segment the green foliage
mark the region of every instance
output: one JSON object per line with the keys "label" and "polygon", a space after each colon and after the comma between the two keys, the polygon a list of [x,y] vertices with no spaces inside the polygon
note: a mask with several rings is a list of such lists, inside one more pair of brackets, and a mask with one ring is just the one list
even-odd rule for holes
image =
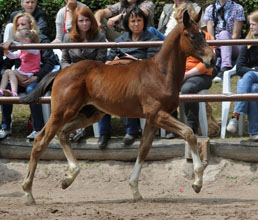
{"label": "green foliage", "polygon": [[[55,35],[55,18],[57,13],[59,9],[65,5],[65,0],[38,0],[38,4],[47,14],[48,21],[49,27],[49,34],[52,40]],[[0,28],[5,26],[9,19],[10,15],[13,11],[21,10],[20,0],[0,0]],[[99,9],[104,8],[119,1],[117,0],[81,0],[80,2],[84,3],[89,6],[92,10],[94,12]],[[155,5],[154,23],[157,27],[160,15],[165,4],[173,2],[171,0],[152,0]],[[247,15],[253,11],[258,9],[258,0],[248,1],[250,0],[234,0],[239,3],[244,7],[245,13]],[[205,8],[216,0],[205,0],[207,1],[199,0],[194,0],[202,6],[202,8]],[[245,23],[243,33],[246,34],[248,30],[247,23]]]}

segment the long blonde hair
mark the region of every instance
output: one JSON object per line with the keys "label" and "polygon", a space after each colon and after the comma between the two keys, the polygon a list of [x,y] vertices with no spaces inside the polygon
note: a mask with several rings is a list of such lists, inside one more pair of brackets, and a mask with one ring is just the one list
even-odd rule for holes
{"label": "long blonde hair", "polygon": [[[248,20],[250,23],[250,20],[254,20],[253,21],[258,23],[258,10],[257,10],[253,12],[248,16]],[[246,37],[246,39],[254,39],[255,37],[253,33],[252,33],[250,29]]]}
{"label": "long blonde hair", "polygon": [[19,13],[14,17],[13,22],[13,36],[16,33],[17,29],[17,22],[19,18],[23,17],[27,17],[30,24],[30,29],[36,32],[38,37],[37,43],[38,41],[39,43],[39,31],[35,20],[32,15],[28,14],[30,13],[22,12],[24,13]]}

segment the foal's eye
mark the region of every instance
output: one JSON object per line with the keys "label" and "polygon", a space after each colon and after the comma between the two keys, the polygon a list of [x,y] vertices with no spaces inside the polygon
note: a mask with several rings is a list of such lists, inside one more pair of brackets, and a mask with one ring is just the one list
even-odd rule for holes
{"label": "foal's eye", "polygon": [[195,35],[191,34],[190,35],[191,40],[195,40],[196,39]]}

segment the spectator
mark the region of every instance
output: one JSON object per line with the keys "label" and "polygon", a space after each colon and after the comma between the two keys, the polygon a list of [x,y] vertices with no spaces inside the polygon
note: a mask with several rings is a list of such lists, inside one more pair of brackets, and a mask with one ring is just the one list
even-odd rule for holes
{"label": "spectator", "polygon": [[[48,49],[40,49],[41,57],[41,64],[39,72],[34,76],[30,77],[28,80],[24,80],[21,84],[24,87],[18,87],[18,92],[24,92],[27,94],[31,92],[37,85],[40,80],[47,74],[51,72],[55,65],[59,64],[58,60],[52,50]],[[42,109],[40,104],[31,104],[30,107],[32,117],[33,129],[32,133],[26,137],[31,140],[35,139],[34,138],[44,125],[44,122],[42,113]],[[15,32],[22,29],[26,28],[32,30],[37,30],[36,22],[30,14],[26,13],[20,13],[15,16],[13,23],[13,31]],[[4,104],[2,107],[2,130],[0,130],[0,139],[3,139],[12,134],[11,126],[12,116],[11,118],[12,112],[12,105],[8,104]],[[7,69],[11,69],[14,64],[17,69],[20,65],[20,59],[11,60],[7,57],[4,61],[1,72],[3,72]],[[46,35],[40,34],[40,43],[48,43],[50,42]]]}
{"label": "spectator", "polygon": [[69,33],[70,30],[72,26],[72,16],[74,11],[77,6],[84,6],[86,5],[75,0],[65,0],[66,4],[64,7],[59,10],[57,14],[55,24],[56,22],[56,36],[52,43],[59,43],[63,42],[65,33]]}
{"label": "spectator", "polygon": [[148,0],[119,0],[121,1],[117,3],[107,7],[108,8],[98,10],[95,14],[95,17],[97,21],[99,29],[103,31],[105,34],[108,41],[115,41],[115,39],[121,35],[125,30],[123,26],[123,18],[126,14],[129,11],[135,6],[136,6],[140,7],[148,18],[148,26],[154,26],[153,18],[154,14],[154,3]]}
{"label": "spectator", "polygon": [[[116,42],[129,42],[159,40],[159,38],[146,30],[147,24],[148,19],[145,13],[138,7],[133,7],[125,16],[123,23],[123,25],[126,31],[121,36],[116,39]],[[158,52],[160,48],[154,47],[156,48],[148,47],[150,48],[139,47],[137,48],[116,48],[111,49],[107,59],[107,64],[111,64],[112,60],[129,59],[137,60],[144,59],[154,56]],[[106,147],[110,138],[111,134],[111,124],[110,126],[111,116],[106,114],[99,122],[99,131],[100,135],[99,142],[99,147],[102,149]],[[133,143],[137,136],[139,131],[138,123],[138,119],[130,118],[125,118],[126,130],[126,134],[123,139],[123,143],[126,145],[129,145]]]}
{"label": "spectator", "polygon": [[[237,74],[241,77],[237,84],[237,93],[253,93],[258,92],[258,46],[256,45],[252,46],[248,45],[242,47],[238,58],[236,66],[236,70]],[[237,101],[235,105],[232,118],[229,122],[227,127],[227,131],[234,133],[238,130],[238,121],[240,114],[248,115],[248,133],[250,134],[250,138],[255,141],[258,141],[258,114],[257,116],[258,108],[258,101],[252,101],[248,102],[246,101]],[[250,25],[250,29],[246,39],[258,39],[258,9],[248,16],[248,20]]]}
{"label": "spectator", "polygon": [[38,7],[37,6],[37,0],[21,0],[21,2],[22,10],[11,13],[9,22],[6,27],[4,31],[4,41],[2,42],[6,42],[12,40],[13,40],[13,30],[12,32],[13,27],[13,23],[12,23],[14,18],[18,13],[22,13],[25,12],[30,14],[31,15],[32,15],[36,22],[36,24],[39,30],[40,34],[48,35],[48,31],[47,18],[46,14],[43,10]]}
{"label": "spectator", "polygon": [[[205,66],[205,65],[195,58],[189,56],[186,61],[186,66],[184,78],[184,81],[181,87],[181,94],[196,94],[202,90],[211,88],[212,83],[212,77],[211,77],[213,69],[212,68],[208,69]],[[199,102],[183,102],[185,114],[187,119],[187,123],[192,129],[195,134],[198,134],[199,120]],[[182,20],[182,16],[184,11],[188,10],[190,17],[196,17],[197,15],[193,5],[190,3],[183,3],[175,9],[174,13],[174,17],[176,20],[176,22],[180,22]],[[205,40],[211,40],[212,36],[207,32],[203,31],[205,35]],[[170,132],[167,136],[168,139],[173,138],[176,136]],[[175,117],[177,117],[177,112],[171,114]],[[201,22],[199,21],[199,27]]]}
{"label": "spectator", "polygon": [[[64,43],[81,42],[105,42],[105,37],[103,33],[99,32],[96,20],[93,13],[88,7],[84,6],[78,6],[75,10],[73,14],[72,23],[72,27],[70,33],[65,34]],[[62,49],[62,56],[61,65],[62,69],[75,63],[87,59],[96,60],[103,63],[106,61],[106,57],[107,49],[105,48],[83,48],[79,49]],[[84,129],[78,129],[75,134],[72,135],[72,139],[76,141],[84,135]]]}
{"label": "spectator", "polygon": [[[238,4],[231,0],[216,0],[213,4],[209,5],[206,9],[204,18],[207,22],[207,31],[211,34],[214,39],[223,40],[236,39],[240,38],[243,22],[245,19],[244,10],[242,6]],[[216,53],[217,57],[220,57],[221,64],[220,65],[220,71],[214,79],[215,82],[220,82],[223,80],[223,76],[224,72],[232,68],[234,64],[233,61],[237,59],[239,52],[239,46],[221,46],[216,48]]]}
{"label": "spectator", "polygon": [[[19,68],[15,70],[6,70],[2,77],[0,88],[0,96],[18,96],[17,92],[18,90],[18,83],[23,82],[27,80],[38,72],[40,68],[40,50],[36,49],[32,50],[20,50],[16,51],[4,50],[4,55],[11,59],[15,59],[19,58],[21,60],[21,64]],[[17,30],[14,37],[17,41],[16,45],[20,43],[22,44],[27,43],[39,43],[39,36],[37,31],[33,30],[25,29],[20,29],[22,30]],[[6,89],[8,84],[8,80],[10,80],[11,87],[11,91]]]}
{"label": "spectator", "polygon": [[[165,7],[164,5],[163,10],[159,20],[158,29],[158,30],[166,36],[170,33],[177,24],[178,23],[174,16],[175,14],[175,9],[181,5],[181,4],[186,3],[191,4],[196,12],[197,12],[198,14],[201,9],[201,7],[196,3],[186,0],[174,0],[174,4],[165,4]],[[204,21],[202,17],[201,20],[200,24],[202,28],[206,27],[205,21]],[[202,16],[203,18],[203,15]]]}

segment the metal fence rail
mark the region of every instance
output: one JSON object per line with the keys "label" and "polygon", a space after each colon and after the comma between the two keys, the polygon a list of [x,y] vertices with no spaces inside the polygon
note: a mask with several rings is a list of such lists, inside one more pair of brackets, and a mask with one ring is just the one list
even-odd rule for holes
{"label": "metal fence rail", "polygon": [[[232,101],[258,101],[258,93],[250,93],[236,94],[230,93],[232,94],[188,94],[180,95],[179,98],[181,102],[192,102],[196,101],[207,102],[213,102]],[[22,103],[19,103],[20,97],[0,97],[0,104],[20,104]],[[44,96],[46,97],[41,97],[38,103],[50,103],[52,97],[48,96]]]}
{"label": "metal fence rail", "polygon": [[[123,48],[128,47],[153,47],[162,46],[163,42],[164,41],[141,41],[137,42],[102,42],[80,43],[35,43],[31,44],[15,45],[11,45],[10,48],[11,50],[24,49],[60,49],[81,48],[112,48],[119,47]],[[209,40],[207,41],[209,45],[213,46],[232,45],[258,45],[258,39],[252,40],[236,39],[238,40]],[[0,46],[0,50],[3,50],[3,46],[1,44]]]}

